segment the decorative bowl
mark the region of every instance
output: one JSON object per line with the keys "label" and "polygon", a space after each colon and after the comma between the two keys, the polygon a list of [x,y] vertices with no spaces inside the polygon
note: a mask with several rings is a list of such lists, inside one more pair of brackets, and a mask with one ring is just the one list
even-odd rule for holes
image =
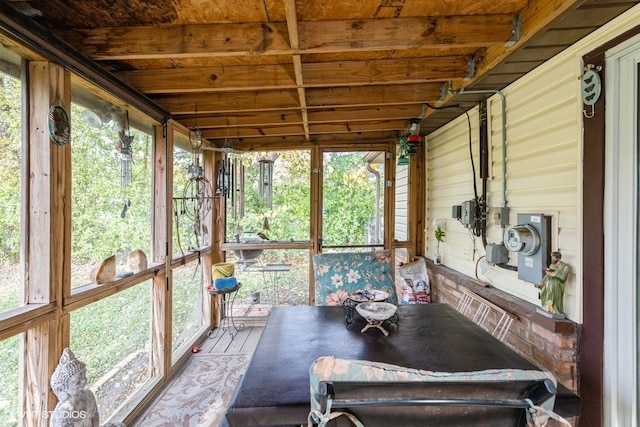
{"label": "decorative bowl", "polygon": [[369,322],[381,322],[390,318],[396,313],[397,308],[394,304],[383,302],[377,302],[371,301],[369,302],[364,302],[357,305],[356,309],[361,316]]}
{"label": "decorative bowl", "polygon": [[385,291],[372,289],[374,290],[362,289],[364,290],[357,290],[349,292],[348,297],[351,301],[359,303],[366,302],[381,302],[385,301],[389,298],[389,294]]}

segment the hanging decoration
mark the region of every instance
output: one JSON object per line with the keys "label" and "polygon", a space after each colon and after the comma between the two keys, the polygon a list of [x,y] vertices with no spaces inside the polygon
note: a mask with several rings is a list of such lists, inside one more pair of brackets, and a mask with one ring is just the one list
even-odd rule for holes
{"label": "hanging decoration", "polygon": [[122,120],[121,129],[118,133],[119,137],[115,147],[119,153],[121,165],[121,188],[124,189],[130,185],[132,181],[132,173],[133,155],[132,144],[134,137],[131,133],[129,121],[128,111],[125,111]]}
{"label": "hanging decoration", "polygon": [[260,202],[266,205],[269,209],[273,209],[273,170],[274,160],[263,157],[259,160],[259,196]]}
{"label": "hanging decoration", "polygon": [[587,64],[584,69],[584,72],[581,78],[582,101],[586,105],[591,107],[589,112],[583,109],[583,115],[587,118],[592,118],[595,114],[595,104],[600,98],[602,88],[599,73],[603,67],[591,64]]}
{"label": "hanging decoration", "polygon": [[399,154],[397,164],[399,166],[404,166],[409,164],[408,151],[407,141],[405,137],[401,137],[399,141]]}
{"label": "hanging decoration", "polygon": [[[69,142],[71,131],[69,117],[62,103],[61,97],[59,92],[57,92],[54,104],[50,106],[48,114],[48,127],[50,138],[56,145],[64,145]],[[60,81],[60,67],[57,67],[56,72],[56,81],[57,89],[59,89]]]}
{"label": "hanging decoration", "polygon": [[48,115],[48,127],[51,140],[57,145],[63,145],[67,144],[70,138],[70,123],[69,118],[65,109],[61,104],[55,104],[50,107]]}
{"label": "hanging decoration", "polygon": [[[202,145],[203,139],[201,131],[195,126],[189,131],[189,141],[193,150],[193,163],[189,165],[188,170],[191,175],[184,187],[182,197],[178,197],[174,198],[174,213],[178,243],[182,252],[183,250],[180,240],[179,223],[180,216],[187,218],[193,225],[193,233],[195,237],[195,244],[196,248],[200,246],[200,241],[201,237],[208,234],[208,229],[204,221],[212,210],[213,190],[211,183],[204,175],[204,170],[200,163],[201,159],[200,152]],[[220,169],[225,169],[222,165]]]}
{"label": "hanging decoration", "polygon": [[231,216],[234,220],[245,217],[245,166],[240,158],[235,157],[228,160],[229,191],[227,195],[228,196]]}

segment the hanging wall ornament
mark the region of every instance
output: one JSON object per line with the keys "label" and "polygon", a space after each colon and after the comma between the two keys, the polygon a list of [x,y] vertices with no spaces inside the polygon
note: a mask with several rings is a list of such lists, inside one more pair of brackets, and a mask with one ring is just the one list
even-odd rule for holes
{"label": "hanging wall ornament", "polygon": [[603,67],[599,66],[595,66],[592,64],[587,64],[581,79],[582,100],[584,104],[591,107],[590,111],[583,110],[583,113],[586,118],[592,118],[595,114],[595,104],[600,98],[602,88],[599,73]]}
{"label": "hanging wall ornament", "polygon": [[68,115],[64,107],[59,104],[55,104],[50,107],[48,115],[48,127],[51,140],[58,145],[64,145],[68,143],[70,136],[70,123]]}
{"label": "hanging wall ornament", "polygon": [[[48,127],[50,138],[56,145],[64,145],[69,142],[71,130],[69,117],[64,106],[62,104],[60,93],[57,91],[55,103],[50,106],[48,114]],[[58,85],[58,90],[61,83],[60,78],[60,67],[56,67],[56,85]]]}

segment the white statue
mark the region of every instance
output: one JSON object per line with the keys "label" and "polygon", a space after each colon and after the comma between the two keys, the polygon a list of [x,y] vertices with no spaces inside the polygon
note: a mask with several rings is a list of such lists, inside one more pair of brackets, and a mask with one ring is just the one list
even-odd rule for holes
{"label": "white statue", "polygon": [[99,415],[95,396],[91,390],[87,388],[86,369],[85,365],[76,358],[69,348],[65,348],[58,364],[51,378],[51,388],[59,400],[51,416],[50,427],[99,427]]}
{"label": "white statue", "polygon": [[[69,348],[65,348],[58,364],[51,378],[51,388],[59,400],[51,416],[50,427],[99,427],[99,414],[94,393],[87,387],[86,368],[84,364],[77,359]],[[114,422],[109,422],[102,427],[125,427],[124,423]]]}

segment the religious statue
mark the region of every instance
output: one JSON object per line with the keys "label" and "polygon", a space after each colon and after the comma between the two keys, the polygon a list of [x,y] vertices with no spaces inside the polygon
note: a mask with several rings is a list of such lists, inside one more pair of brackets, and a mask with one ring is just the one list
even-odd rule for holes
{"label": "religious statue", "polygon": [[563,299],[565,283],[569,272],[569,266],[562,261],[562,254],[556,251],[551,253],[551,263],[548,268],[544,269],[545,275],[537,287],[541,289],[540,294],[542,308],[549,313],[561,316],[564,316]]}
{"label": "religious statue", "polygon": [[69,348],[65,348],[63,352],[58,365],[55,369],[51,378],[51,387],[58,400],[51,417],[50,427],[99,427],[99,415],[96,400],[92,391],[87,388],[86,369],[85,365],[76,358]]}
{"label": "religious statue", "polygon": [[[87,387],[86,368],[84,364],[77,359],[69,348],[64,348],[59,364],[54,371],[50,381],[52,390],[59,400],[51,416],[50,427],[99,427],[99,414],[94,393]],[[117,422],[104,424],[104,427],[124,427],[123,423]]]}

